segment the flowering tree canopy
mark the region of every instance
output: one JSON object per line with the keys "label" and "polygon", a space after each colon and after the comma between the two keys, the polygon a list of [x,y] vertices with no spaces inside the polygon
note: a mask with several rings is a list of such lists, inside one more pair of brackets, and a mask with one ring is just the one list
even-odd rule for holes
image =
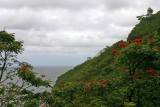
{"label": "flowering tree canopy", "polygon": [[[150,106],[157,105],[159,105],[159,102],[152,102],[152,98],[154,98],[157,99],[159,98],[160,94],[160,93],[157,93],[157,90],[153,90],[160,88],[160,80],[159,76],[160,72],[160,49],[159,51],[160,44],[159,40],[160,34],[159,35],[156,31],[154,34],[144,37],[145,38],[131,40],[128,42],[126,42],[127,46],[127,47],[120,49],[118,55],[115,55],[115,61],[114,65],[116,68],[118,67],[120,71],[124,72],[125,77],[123,79],[125,80],[125,84],[124,82],[123,87],[128,87],[127,90],[126,95],[125,93],[126,102],[131,103],[129,102],[133,102],[139,107],[146,106],[146,102],[148,104],[147,102],[150,102]],[[125,70],[120,68],[122,67],[122,66],[126,68]],[[153,97],[151,98],[148,98],[150,94]],[[148,94],[148,95],[145,95],[145,93]],[[157,94],[157,95],[155,94],[156,92]],[[146,93],[149,92],[151,93]],[[128,102],[127,100],[128,98]]]}

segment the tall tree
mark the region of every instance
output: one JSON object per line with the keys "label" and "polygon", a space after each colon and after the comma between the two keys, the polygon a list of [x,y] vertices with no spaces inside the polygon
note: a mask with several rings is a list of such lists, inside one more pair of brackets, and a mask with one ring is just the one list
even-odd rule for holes
{"label": "tall tree", "polygon": [[[30,102],[35,94],[32,91],[28,90],[28,88],[33,86],[37,87],[41,86],[50,87],[50,85],[49,81],[48,81],[36,76],[36,75],[33,71],[33,67],[27,63],[21,62],[17,60],[17,55],[22,53],[23,49],[22,46],[22,41],[17,41],[13,33],[9,33],[4,30],[2,31],[0,31],[0,106],[3,107],[7,107],[11,106],[12,107],[23,106],[24,104],[27,105],[27,102]],[[37,102],[38,102],[38,98],[37,100],[33,100]],[[34,107],[36,107],[35,105],[34,103]],[[37,106],[39,106],[38,103]]]}

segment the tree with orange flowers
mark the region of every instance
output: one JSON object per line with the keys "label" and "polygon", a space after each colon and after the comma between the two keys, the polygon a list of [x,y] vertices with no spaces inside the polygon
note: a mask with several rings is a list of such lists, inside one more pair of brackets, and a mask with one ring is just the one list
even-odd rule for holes
{"label": "tree with orange flowers", "polygon": [[[135,103],[137,107],[148,106],[147,104],[149,104],[151,106],[158,105],[160,104],[158,100],[156,101],[152,101],[152,99],[159,99],[160,93],[155,90],[160,88],[160,76],[159,78],[160,70],[160,51],[156,48],[160,46],[159,39],[160,33],[159,35],[156,31],[153,35],[150,35],[140,39],[135,39],[125,43],[127,46],[126,45],[124,49],[123,44],[119,46],[123,47],[120,51],[119,49],[119,54],[117,55],[115,55],[115,67],[121,68],[122,66],[124,67],[125,65],[126,69],[125,70],[119,69],[120,71],[124,72],[125,77],[123,78],[125,82],[123,85],[123,87],[127,87],[127,90],[124,97],[124,102],[129,103]],[[152,96],[152,98],[150,97],[148,96]]]}

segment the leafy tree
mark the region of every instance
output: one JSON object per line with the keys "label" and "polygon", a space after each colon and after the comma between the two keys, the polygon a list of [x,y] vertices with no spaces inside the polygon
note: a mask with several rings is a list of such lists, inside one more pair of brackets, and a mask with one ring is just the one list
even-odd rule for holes
{"label": "leafy tree", "polygon": [[120,68],[123,66],[127,67],[125,68],[127,69],[123,70],[125,77],[123,78],[125,81],[123,85],[123,87],[125,87],[127,88],[127,92],[125,94],[125,103],[130,104],[128,103],[132,103],[136,104],[137,107],[142,107],[144,106],[149,107],[151,106],[158,107],[159,103],[158,98],[159,100],[160,93],[155,90],[160,88],[160,80],[159,76],[160,72],[159,71],[160,67],[159,66],[160,56],[159,45],[160,47],[159,39],[160,33],[159,35],[156,31],[153,35],[146,36],[146,37],[142,39],[138,39],[132,40],[127,43],[123,43],[128,45],[124,48],[121,49],[123,50],[119,50],[119,54],[115,56],[115,66]]}
{"label": "leafy tree", "polygon": [[150,17],[152,15],[153,11],[153,9],[149,7],[147,10],[147,15],[146,16]]}
{"label": "leafy tree", "polygon": [[153,13],[153,9],[150,8],[150,6],[147,10],[147,14],[145,15],[143,15],[137,16],[138,20],[142,21],[144,19],[147,17],[151,17]]}
{"label": "leafy tree", "polygon": [[[37,106],[44,102],[42,101],[38,101],[38,99],[40,96],[40,95],[35,97],[36,100],[34,100],[35,93],[32,92],[29,88],[34,86],[37,87],[41,86],[50,87],[50,85],[49,81],[48,81],[36,76],[36,75],[33,71],[33,67],[27,63],[23,62],[19,62],[17,59],[17,55],[21,53],[22,53],[23,49],[22,46],[23,46],[21,41],[16,41],[13,33],[9,33],[3,30],[4,31],[0,31],[0,106],[3,107],[14,107],[23,106],[24,104],[27,105],[27,103],[31,104],[30,101],[37,101],[39,104]],[[35,105],[29,106],[31,107],[35,107]]]}

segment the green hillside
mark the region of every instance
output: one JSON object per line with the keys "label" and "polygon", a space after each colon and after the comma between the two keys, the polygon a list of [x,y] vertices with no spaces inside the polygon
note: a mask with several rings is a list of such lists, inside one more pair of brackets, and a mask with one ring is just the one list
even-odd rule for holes
{"label": "green hillside", "polygon": [[128,36],[127,41],[119,41],[111,46],[103,49],[98,55],[91,59],[77,66],[71,70],[60,76],[56,82],[47,103],[53,106],[58,107],[159,107],[160,103],[160,91],[158,91],[160,88],[160,19],[160,12],[149,16],[143,17],[139,24],[136,25]]}
{"label": "green hillside", "polygon": [[[70,81],[80,81],[85,79],[87,80],[99,78],[103,78],[110,77],[110,72],[112,76],[112,74],[111,62],[114,56],[113,55],[111,52],[112,49],[117,48],[118,48],[117,44],[122,41],[120,41],[116,43],[112,45],[114,46],[108,47],[108,46],[102,50],[104,51],[99,54],[101,55],[96,56],[92,59],[83,63],[83,64],[77,66],[73,69],[60,76],[56,82],[55,86],[57,86],[62,83],[64,83]],[[158,29],[159,27],[160,29],[160,11],[150,17],[144,18],[140,23],[136,25],[130,33],[127,39],[130,40],[134,39],[135,38],[140,38],[147,35],[152,33]]]}
{"label": "green hillside", "polygon": [[111,60],[115,57],[114,56],[111,51],[112,49],[117,48],[118,48],[117,45],[120,42],[118,42],[113,45],[114,46],[104,48],[103,50],[104,51],[99,54],[101,55],[96,56],[93,58],[87,61],[82,64],[77,66],[73,69],[60,76],[56,82],[55,86],[60,86],[58,85],[66,82],[77,81],[79,81],[88,80],[101,78],[105,78],[110,75],[111,71],[113,71],[111,67],[110,68],[111,64]]}
{"label": "green hillside", "polygon": [[138,38],[146,36],[149,34],[152,34],[155,30],[160,29],[160,11],[158,12],[157,13],[152,15],[151,17],[143,18],[142,22],[141,20],[140,23],[135,26],[128,36],[127,40],[131,40],[135,38]]}

